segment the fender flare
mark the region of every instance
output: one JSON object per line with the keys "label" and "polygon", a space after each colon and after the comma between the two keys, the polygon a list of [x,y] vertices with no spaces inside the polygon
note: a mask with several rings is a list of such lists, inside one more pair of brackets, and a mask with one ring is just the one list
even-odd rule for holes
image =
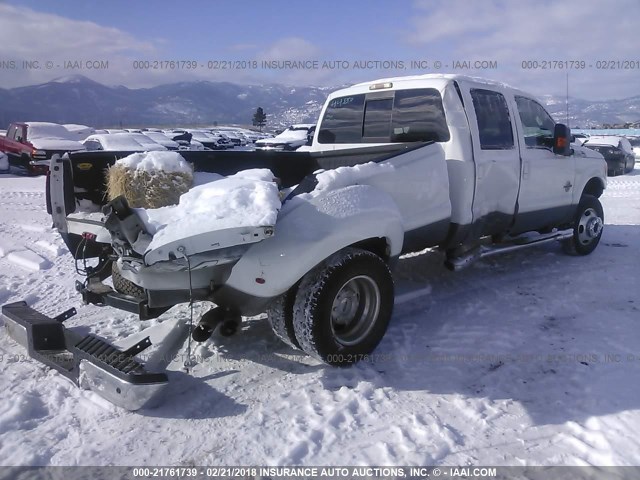
{"label": "fender flare", "polygon": [[251,247],[235,265],[225,287],[256,297],[271,298],[284,293],[309,271],[334,253],[346,247],[366,240],[381,238],[385,240],[389,257],[397,256],[401,253],[404,237],[404,229],[400,211],[390,196],[377,188],[367,185],[353,185],[316,196],[307,195],[293,199],[283,208],[277,222],[274,236]]}

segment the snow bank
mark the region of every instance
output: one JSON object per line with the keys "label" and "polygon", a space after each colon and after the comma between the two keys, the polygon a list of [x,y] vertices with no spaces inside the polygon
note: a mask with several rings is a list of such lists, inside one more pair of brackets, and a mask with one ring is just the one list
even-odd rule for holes
{"label": "snow bank", "polygon": [[13,264],[30,270],[37,271],[45,269],[50,266],[50,262],[36,253],[30,250],[13,251],[7,255],[7,259]]}
{"label": "snow bank", "polygon": [[116,165],[118,165],[135,170],[142,170],[150,172],[157,172],[161,171],[169,173],[192,173],[192,169],[189,163],[185,161],[183,157],[178,153],[173,151],[154,151],[152,152],[145,152],[135,153],[116,161]]}
{"label": "snow bank", "polygon": [[195,187],[181,196],[178,205],[155,209],[137,210],[145,224],[147,231],[154,236],[148,248],[147,252],[183,238],[227,228],[274,225],[281,205],[278,189],[273,180],[273,175],[268,169],[255,169],[241,172],[232,176],[218,178]]}
{"label": "snow bank", "polygon": [[9,168],[9,163],[7,155],[1,152],[0,153],[0,171],[8,170]]}

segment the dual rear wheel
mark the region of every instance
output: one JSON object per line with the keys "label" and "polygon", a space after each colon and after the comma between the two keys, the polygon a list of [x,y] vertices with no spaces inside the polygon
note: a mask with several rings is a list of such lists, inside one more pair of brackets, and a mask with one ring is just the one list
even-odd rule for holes
{"label": "dual rear wheel", "polygon": [[383,259],[371,252],[355,248],[346,248],[334,254],[304,276],[299,283],[276,300],[267,312],[274,333],[287,344],[331,365],[346,366],[361,360],[373,351],[385,334],[392,312],[394,300],[394,288],[391,272]]}

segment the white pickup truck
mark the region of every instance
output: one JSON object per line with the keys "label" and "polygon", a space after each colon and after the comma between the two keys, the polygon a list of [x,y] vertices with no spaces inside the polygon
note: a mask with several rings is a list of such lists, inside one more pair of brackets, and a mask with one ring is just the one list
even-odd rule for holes
{"label": "white pickup truck", "polygon": [[[371,352],[382,339],[392,315],[394,300],[393,263],[403,253],[438,246],[446,255],[447,266],[456,270],[483,256],[549,241],[561,241],[569,254],[587,255],[595,249],[601,237],[605,218],[599,199],[606,185],[606,163],[599,153],[570,144],[570,129],[555,122],[533,96],[502,84],[457,75],[428,75],[384,79],[355,85],[332,93],[325,102],[310,152],[184,152],[184,158],[198,169],[229,175],[248,168],[268,168],[280,179],[284,202],[273,225],[254,225],[213,231],[152,250],[139,247],[139,239],[148,235],[138,214],[121,197],[103,206],[103,214],[79,214],[81,204],[104,205],[104,169],[114,161],[114,152],[73,153],[51,163],[48,202],[53,221],[77,259],[98,258],[98,266],[87,268],[87,279],[77,287],[85,302],[112,306],[138,313],[142,319],[157,316],[175,304],[208,299],[217,306],[203,316],[192,336],[204,341],[220,323],[222,333],[231,334],[242,317],[266,311],[273,330],[283,341],[331,365],[349,365]],[[77,354],[105,375],[116,377],[120,386],[150,384],[141,366],[122,367],[100,358],[87,339]],[[19,330],[36,314],[26,304],[3,306],[6,319]],[[114,289],[101,282],[113,272]]]}

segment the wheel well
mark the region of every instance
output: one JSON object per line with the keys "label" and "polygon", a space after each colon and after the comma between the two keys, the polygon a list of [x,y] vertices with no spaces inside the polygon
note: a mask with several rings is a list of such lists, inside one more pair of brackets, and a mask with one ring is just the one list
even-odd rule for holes
{"label": "wheel well", "polygon": [[582,195],[588,194],[599,198],[602,194],[604,190],[604,184],[600,179],[596,178],[591,178],[587,183],[583,190]]}
{"label": "wheel well", "polygon": [[350,245],[352,247],[361,249],[366,250],[377,255],[387,262],[388,262],[390,255],[390,250],[386,239],[381,237],[376,237],[374,238],[366,239]]}

